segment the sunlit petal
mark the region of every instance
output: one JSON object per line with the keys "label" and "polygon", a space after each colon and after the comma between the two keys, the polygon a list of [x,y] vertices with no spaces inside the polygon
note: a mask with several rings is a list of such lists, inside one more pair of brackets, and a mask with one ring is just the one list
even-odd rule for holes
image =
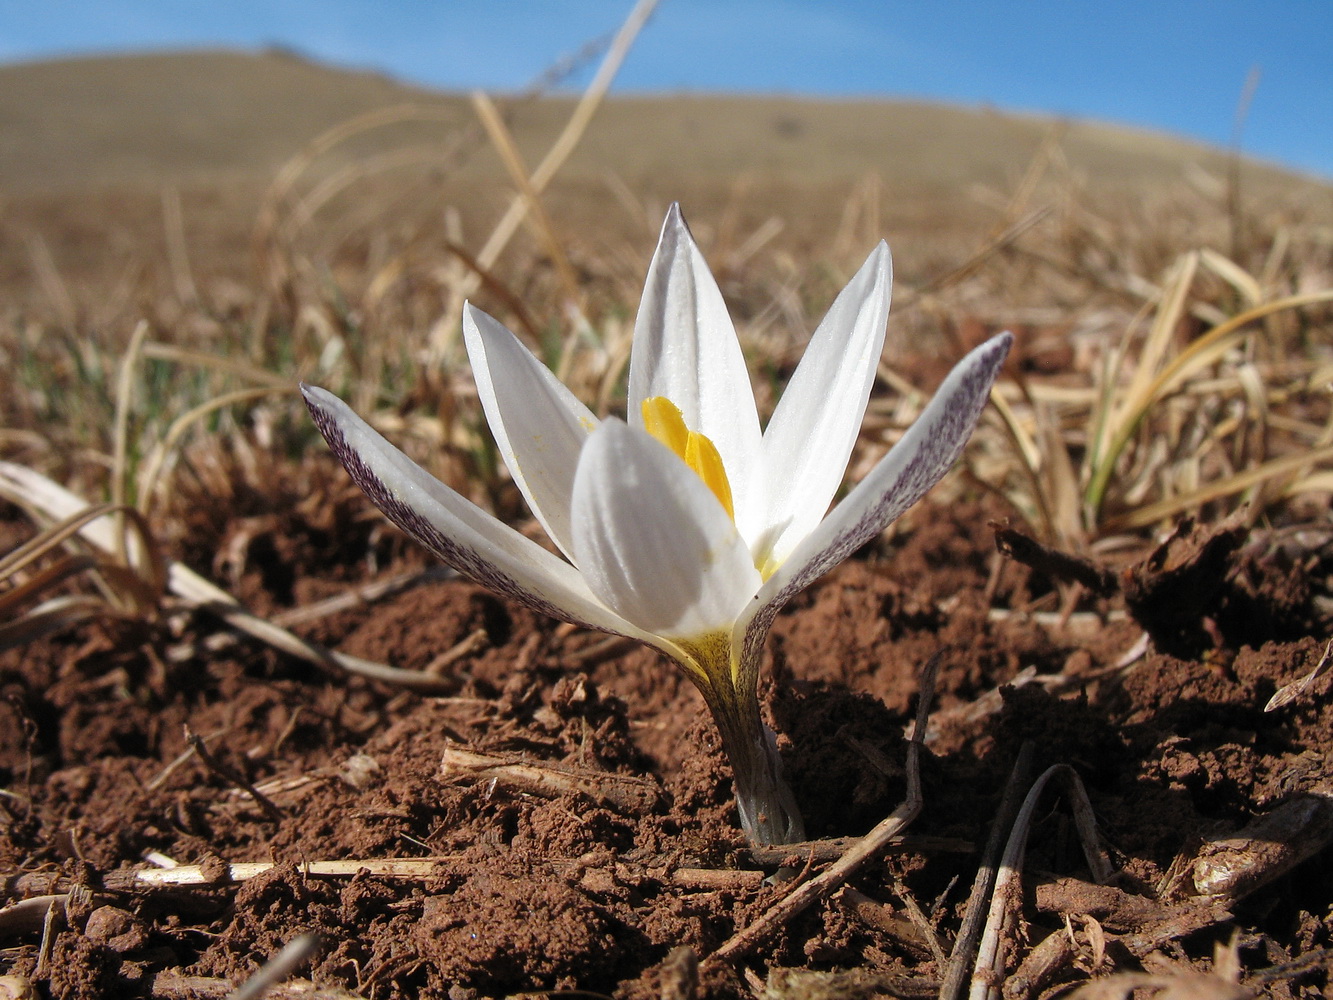
{"label": "sunlit petal", "polygon": [[574,488],[574,531],[576,562],[592,592],[625,619],[644,630],[673,639],[691,639],[721,630],[728,632],[737,615],[761,584],[743,539],[712,491],[672,452],[645,432],[615,420],[606,420],[589,439],[580,460]]}
{"label": "sunlit petal", "polygon": [[1012,335],[1004,332],[972,351],[951,371],[926,409],[884,458],[817,527],[763,585],[755,601],[737,621],[734,641],[747,650],[765,636],[775,614],[788,600],[860,547],[916,502],[947,472],[962,452],[975,427],[1012,342]]}
{"label": "sunlit petal", "polygon": [[824,516],[842,480],[862,422],[884,340],[890,300],[891,262],[888,246],[882,241],[835,301],[811,339],[763,434],[763,474],[767,482],[767,516],[763,535],[754,541],[755,559],[760,565],[781,563]]}
{"label": "sunlit petal", "polygon": [[761,508],[751,475],[759,456],[760,428],[748,371],[723,297],[676,204],[670,207],[648,275],[635,327],[630,366],[627,417],[633,427],[642,427],[642,400],[661,395],[681,409],[687,427],[712,439],[722,459],[735,497],[737,519],[743,531]]}
{"label": "sunlit petal", "polygon": [[337,397],[319,387],[301,386],[314,421],[334,453],[358,485],[389,519],[464,575],[539,612],[592,628],[618,633],[657,644],[654,637],[607,609],[591,592],[573,567],[480,509],[427,473],[370,427]]}
{"label": "sunlit petal", "polygon": [[504,461],[531,509],[549,536],[572,560],[572,533],[570,517],[574,477],[580,451],[589,434],[598,424],[596,417],[507,328],[480,310],[465,304],[463,323],[465,342],[485,415]]}

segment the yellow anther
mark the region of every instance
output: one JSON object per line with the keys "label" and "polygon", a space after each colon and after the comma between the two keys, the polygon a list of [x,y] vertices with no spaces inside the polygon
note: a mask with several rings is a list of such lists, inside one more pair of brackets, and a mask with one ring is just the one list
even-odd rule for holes
{"label": "yellow anther", "polygon": [[643,399],[641,407],[645,430],[655,438],[664,444],[684,460],[689,433],[684,421],[682,411],[666,397],[657,396]]}
{"label": "yellow anther", "polygon": [[714,443],[705,435],[687,428],[681,410],[666,397],[657,396],[644,399],[641,406],[645,430],[677,454],[703,481],[715,495],[734,522],[734,509],[731,489],[721,457]]}
{"label": "yellow anther", "polygon": [[700,433],[690,430],[684,458],[686,462],[700,477],[718,499],[731,519],[735,519],[733,499],[729,482],[721,456],[711,439]]}

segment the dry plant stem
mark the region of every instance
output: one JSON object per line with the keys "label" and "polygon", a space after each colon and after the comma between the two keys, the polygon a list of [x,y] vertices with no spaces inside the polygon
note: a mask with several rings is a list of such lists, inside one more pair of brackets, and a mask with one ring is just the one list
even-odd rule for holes
{"label": "dry plant stem", "polygon": [[[202,888],[209,889],[242,883],[273,870],[279,863],[268,861],[216,865],[190,865],[108,873],[103,880],[104,893],[155,893]],[[685,890],[702,891],[733,890],[758,891],[767,875],[761,870],[674,867],[668,857],[653,863],[632,864],[614,861],[609,867],[618,882],[658,881]],[[7,880],[2,886],[7,895],[21,895],[35,889],[42,892],[0,908],[0,936],[40,930],[53,907],[62,912],[70,897],[70,879],[28,874]],[[363,874],[378,878],[424,880],[438,876],[438,865],[463,861],[460,855],[421,858],[308,861],[298,866],[302,878],[350,878]],[[590,871],[605,870],[580,859],[551,858],[546,861],[555,872],[577,878]],[[53,888],[67,891],[50,893]]]}
{"label": "dry plant stem", "polygon": [[50,977],[50,957],[54,944],[58,921],[63,921],[65,905],[68,901],[67,896],[65,901],[58,905],[54,902],[47,908],[42,925],[42,936],[39,948],[39,955],[36,967],[35,974],[37,978]]}
{"label": "dry plant stem", "polygon": [[[762,866],[772,867],[781,866],[795,856],[817,863],[837,861],[860,842],[860,837],[839,837],[769,846],[763,845],[749,845],[747,851],[753,861]],[[884,853],[910,853],[933,854],[947,853],[968,854],[976,848],[975,843],[967,839],[926,835],[901,834],[892,838],[883,847]]]}
{"label": "dry plant stem", "polygon": [[1205,841],[1191,867],[1191,880],[1196,893],[1238,901],[1268,884],[1298,865],[1324,851],[1333,841],[1333,790],[1326,786],[1286,800],[1230,836]]}
{"label": "dry plant stem", "polygon": [[452,777],[461,774],[476,780],[495,780],[501,784],[534,794],[552,797],[570,793],[583,794],[594,801],[611,805],[626,813],[641,814],[652,809],[660,799],[660,790],[654,782],[626,775],[545,763],[536,763],[476,752],[451,746],[445,752],[440,768],[442,777]]}
{"label": "dry plant stem", "polygon": [[213,756],[203,739],[186,726],[184,737],[195,753],[207,768],[248,794],[262,809],[272,822],[280,824],[284,817],[280,809],[266,796],[260,792],[247,780],[233,769],[227,766]]}
{"label": "dry plant stem", "polygon": [[527,204],[527,212],[535,221],[538,234],[555,266],[568,306],[581,312],[582,296],[579,289],[578,280],[557,236],[554,225],[541,200],[515,142],[495,105],[485,93],[476,90],[471,96],[474,109],[510,175],[512,181]]}
{"label": "dry plant stem", "polygon": [[1333,661],[1333,638],[1327,642],[1320,659],[1313,669],[1304,676],[1286,684],[1277,690],[1264,707],[1264,712],[1272,712],[1286,705],[1304,693],[1316,679],[1324,673]]}
{"label": "dry plant stem", "polygon": [[1096,835],[1091,806],[1077,774],[1069,765],[1057,764],[1049,768],[1039,776],[1027,794],[1006,844],[972,978],[969,994],[970,1000],[996,1000],[1003,972],[1002,943],[1013,911],[1021,900],[1021,867],[1032,819],[1046,786],[1053,777],[1064,779],[1088,865],[1097,881],[1105,882],[1112,873]]}
{"label": "dry plant stem", "polygon": [[[1153,365],[1140,364],[1137,371],[1143,373],[1127,394],[1128,398],[1117,412],[1112,426],[1107,427],[1105,448],[1096,450],[1084,499],[1092,524],[1097,522],[1105,495],[1119,457],[1155,402],[1172,390],[1187,374],[1213,362],[1229,348],[1231,340],[1248,324],[1280,311],[1333,301],[1333,291],[1321,291],[1279,299],[1248,310],[1222,323],[1195,340],[1183,351],[1162,365],[1160,371]],[[1156,327],[1165,328],[1166,324],[1160,323]]]}
{"label": "dry plant stem", "polygon": [[317,952],[322,942],[316,934],[306,933],[295,938],[287,944],[253,976],[231,994],[228,1000],[256,1000],[281,981],[289,976]]}
{"label": "dry plant stem", "polygon": [[996,521],[989,524],[994,533],[997,550],[1005,556],[1059,580],[1079,583],[1097,596],[1111,596],[1119,591],[1119,580],[1115,573],[1088,559],[1045,545],[1017,530]]}
{"label": "dry plant stem", "polygon": [[[167,589],[200,609],[214,613],[229,625],[284,652],[321,667],[353,673],[375,680],[427,693],[439,692],[448,685],[441,678],[418,672],[399,669],[326,649],[245,610],[231,595],[179,563],[169,561],[165,566]],[[8,462],[0,462],[0,495],[46,519],[58,520],[76,515],[90,507],[84,500],[48,478],[26,467]],[[106,516],[89,521],[79,532],[85,541],[108,553],[116,551],[115,530]]]}
{"label": "dry plant stem", "polygon": [[[186,976],[171,972],[160,972],[153,977],[149,995],[155,1000],[230,1000],[234,987],[229,980],[211,977]],[[308,982],[298,980],[288,984],[270,985],[263,995],[271,1000],[361,1000],[360,996],[339,988],[321,989]]]}
{"label": "dry plant stem", "polygon": [[923,802],[919,775],[921,741],[925,730],[939,665],[946,650],[940,650],[931,657],[923,671],[919,706],[912,735],[907,748],[907,793],[905,801],[866,835],[856,846],[821,874],[799,886],[767,911],[757,920],[731,937],[709,958],[709,962],[730,961],[746,953],[757,945],[769,934],[787,922],[817,900],[830,894],[871,860],[919,814]]}
{"label": "dry plant stem", "polygon": [[[438,565],[426,569],[397,574],[363,586],[351,588],[337,595],[274,614],[268,621],[283,629],[321,620],[337,613],[375,603],[389,597],[395,596],[427,583],[455,579],[459,575],[450,566]],[[196,642],[179,644],[168,649],[168,658],[177,661],[191,659],[203,651],[216,652],[230,647],[241,640],[236,633],[216,633]]]}
{"label": "dry plant stem", "polygon": [[1011,829],[1022,801],[1020,789],[1025,785],[1035,752],[1034,744],[1027,740],[1020,748],[989,835],[982,863],[978,870],[968,901],[962,924],[958,932],[939,994],[939,1000],[956,1000],[960,995],[972,961],[983,925],[986,901],[989,897],[999,863],[1006,830]]}
{"label": "dry plant stem", "polygon": [[1003,993],[1005,1000],[1017,1000],[1031,996],[1043,987],[1060,969],[1068,967],[1075,956],[1075,946],[1067,927],[1051,933],[1028,952],[1016,971],[1004,982]]}
{"label": "dry plant stem", "polygon": [[[659,0],[639,0],[617,34],[595,76],[584,93],[564,129],[547,154],[530,175],[531,188],[539,195],[576,147],[635,39]],[[490,270],[521,222],[530,204],[522,193],[515,195],[504,215],[477,256],[481,270]],[[474,275],[460,291],[463,298],[471,295],[476,288]]]}
{"label": "dry plant stem", "polygon": [[54,909],[58,908],[62,910],[69,897],[68,892],[59,894],[47,894],[23,899],[0,908],[0,937],[33,932],[42,929]]}

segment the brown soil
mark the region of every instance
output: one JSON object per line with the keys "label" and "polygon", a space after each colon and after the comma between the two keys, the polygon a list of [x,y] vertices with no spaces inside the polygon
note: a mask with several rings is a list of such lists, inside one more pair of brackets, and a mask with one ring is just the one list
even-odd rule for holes
{"label": "brown soil", "polygon": [[[175,662],[167,648],[212,633],[212,622],[79,629],[0,658],[0,855],[10,900],[74,890],[60,919],[0,909],[3,964],[60,997],[221,996],[305,929],[323,942],[303,971],[316,985],[371,997],[464,998],[570,988],[626,996],[690,996],[693,967],[792,889],[753,861],[739,839],[719,744],[695,690],[656,654],[539,618],[461,580],[432,580],[392,598],[319,620],[305,634],[344,651],[422,670],[464,640],[466,652],[442,668],[447,694],[429,698],[326,672],[247,644]],[[780,617],[769,643],[763,695],[812,837],[860,836],[905,797],[903,734],[926,659],[946,649],[923,769],[925,811],[908,832],[919,841],[878,861],[732,962],[703,962],[698,991],[744,997],[772,970],[816,971],[837,995],[933,995],[943,971],[933,945],[949,950],[1020,748],[1033,747],[1025,784],[1049,764],[1068,763],[1083,780],[1116,873],[1107,887],[1095,887],[1065,803],[1048,793],[1028,839],[1020,925],[1008,935],[1011,973],[1039,946],[1066,952],[1030,995],[1099,969],[1209,965],[1215,943],[1236,940],[1245,969],[1307,963],[1269,976],[1273,996],[1322,996],[1328,966],[1309,959],[1333,944],[1329,744],[1333,710],[1327,673],[1282,710],[1264,713],[1271,694],[1316,665],[1328,624],[1320,612],[1333,559],[1307,535],[1272,530],[1217,544],[1203,528],[1124,575],[1137,614],[1162,640],[1127,666],[1116,666],[1143,632],[1114,596],[1060,624],[1032,613],[1056,606],[1052,580],[996,555],[988,503],[935,501],[918,507],[897,531],[816,585]],[[298,542],[249,545],[239,580],[251,605],[278,608],[336,594],[361,575],[354,542],[306,526]],[[208,884],[162,891],[126,884],[149,850],[204,869]],[[424,874],[316,877],[302,868],[313,861],[437,858]],[[1190,562],[1192,552],[1210,552],[1211,593],[1179,602],[1152,581]],[[1200,856],[1244,873],[1200,903]],[[499,770],[441,769],[451,747],[501,757]],[[276,867],[236,885],[222,863],[266,862]],[[421,564],[420,556],[394,540],[395,571]],[[186,728],[203,738],[216,767],[188,751]],[[543,791],[505,764],[546,768]],[[773,996],[812,981],[772,972]],[[266,793],[267,810],[224,772]]]}

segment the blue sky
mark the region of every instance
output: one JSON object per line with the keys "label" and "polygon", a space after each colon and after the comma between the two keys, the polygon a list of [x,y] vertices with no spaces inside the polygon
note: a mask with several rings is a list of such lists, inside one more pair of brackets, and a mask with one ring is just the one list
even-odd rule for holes
{"label": "blue sky", "polygon": [[[1237,107],[1252,69],[1260,73],[1241,138],[1245,151],[1333,179],[1333,4],[1325,0],[1156,0],[1042,0],[919,2],[908,0],[662,0],[617,79],[617,91],[785,92],[790,94],[919,97],[1100,119],[1171,131],[1225,146],[1231,141]],[[628,0],[85,0],[0,0],[0,62],[79,54],[210,46],[256,48],[275,43],[334,64],[376,69],[413,83],[442,88],[518,89],[588,42],[615,30],[631,8]],[[568,87],[587,82],[595,68],[591,63],[567,80]]]}

